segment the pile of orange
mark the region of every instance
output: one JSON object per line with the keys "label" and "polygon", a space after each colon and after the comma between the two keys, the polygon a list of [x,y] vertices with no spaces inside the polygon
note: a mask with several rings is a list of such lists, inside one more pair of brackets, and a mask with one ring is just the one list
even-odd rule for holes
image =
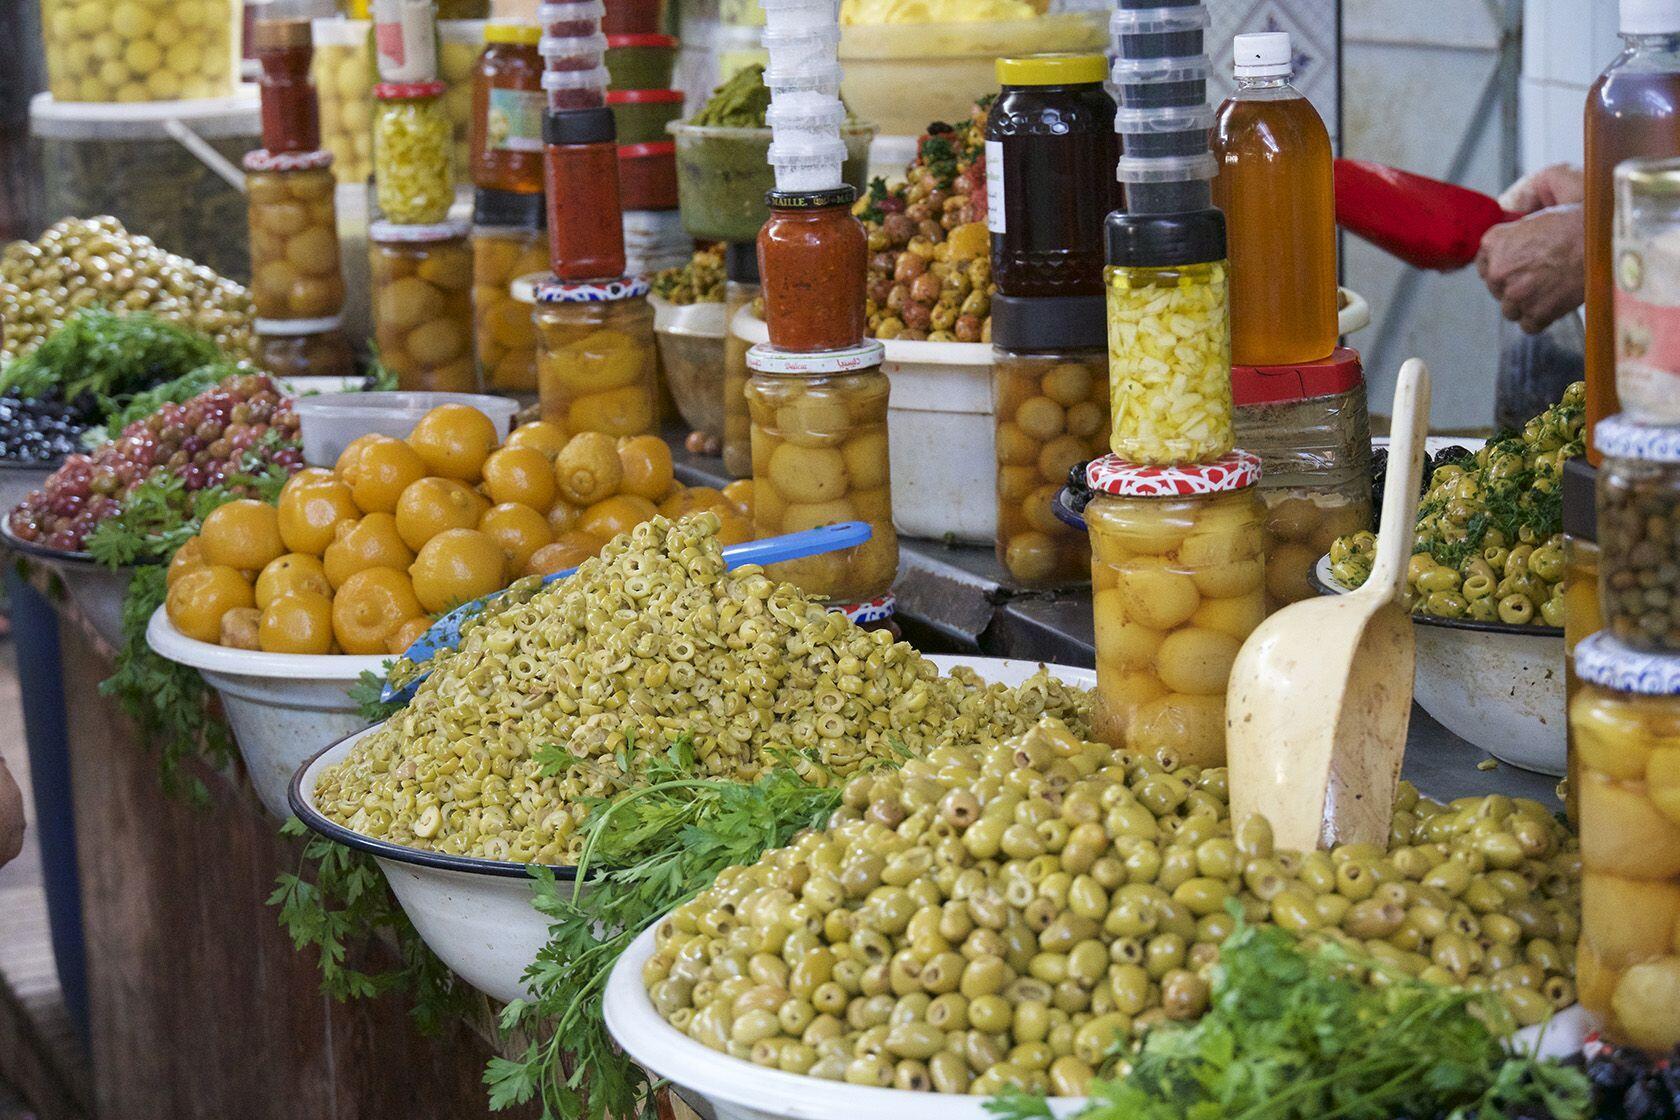
{"label": "pile of orange", "polygon": [[521,575],[546,574],[575,566],[594,555],[613,537],[658,514],[673,518],[708,509],[722,518],[724,544],[752,537],[751,482],[737,481],[723,490],[675,483],[670,448],[656,436],[615,437],[586,432],[567,439],[557,426],[541,420],[518,427],[500,447],[494,424],[480,412],[463,405],[443,405],[426,414],[405,440],[370,433],[347,446],[333,469],[307,468],[287,481],[275,506],[249,499],[227,503],[207,515],[199,533],[179,549],[168,570],[167,615],[178,630],[195,639],[239,648],[297,654],[397,654],[407,649],[438,614],[500,589]]}

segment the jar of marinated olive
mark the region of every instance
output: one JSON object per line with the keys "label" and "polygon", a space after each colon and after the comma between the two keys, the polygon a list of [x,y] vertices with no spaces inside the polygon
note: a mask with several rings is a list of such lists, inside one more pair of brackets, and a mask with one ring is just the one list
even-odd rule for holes
{"label": "jar of marinated olive", "polygon": [[1575,669],[1584,684],[1568,709],[1579,761],[1579,822],[1582,874],[1582,910],[1576,981],[1580,1004],[1603,1020],[1608,1039],[1664,1055],[1680,1043],[1680,657],[1634,650],[1604,632],[1583,640],[1575,649]]}
{"label": "jar of marinated olive", "polygon": [[284,378],[317,377],[349,378],[356,375],[354,352],[342,329],[342,318],[336,316],[312,320],[256,320],[254,324],[257,334],[253,358],[259,368],[275,376]]}
{"label": "jar of marinated olive", "polygon": [[868,522],[874,533],[868,542],[844,550],[769,566],[769,575],[796,584],[810,596],[832,603],[858,603],[889,592],[898,571],[898,546],[892,515],[887,417],[889,382],[880,368],[885,347],[871,339],[856,348],[813,354],[782,352],[765,345],[752,347],[746,359],[752,373],[745,387],[751,422],[755,532],[761,538],[852,520]]}
{"label": "jar of marinated olive", "polygon": [[562,427],[570,435],[589,431],[624,437],[658,432],[657,352],[653,330],[654,312],[647,299],[649,283],[637,277],[602,283],[545,282],[537,287],[534,317],[538,338],[538,381],[542,417]]}
{"label": "jar of marinated olive", "polygon": [[1599,589],[1605,628],[1623,643],[1638,649],[1680,651],[1680,428],[1643,426],[1631,423],[1622,415],[1601,420],[1594,431],[1595,445],[1604,457],[1597,479],[1597,540],[1601,550]]}
{"label": "jar of marinated olive", "polygon": [[[188,6],[176,0],[132,0],[126,3],[103,3],[98,0],[42,0],[40,12],[48,85],[55,101],[110,102],[170,101],[229,97],[235,93],[239,78],[239,36],[242,6],[234,0],[201,0]],[[23,45],[16,42],[13,67],[22,68]]]}
{"label": "jar of marinated olive", "polygon": [[1224,216],[1216,207],[1175,214],[1111,214],[1105,226],[1108,264],[1104,270],[1107,300],[1112,451],[1124,461],[1143,465],[1215,461],[1233,448],[1228,277]]}
{"label": "jar of marinated olive", "polygon": [[1164,767],[1225,765],[1224,707],[1228,676],[1241,644],[1265,616],[1260,458],[1237,449],[1214,462],[1161,468],[1127,463],[1111,455],[1091,462],[1086,476],[1094,495],[1083,512],[1090,537],[1098,684],[1094,728],[1105,742],[1157,759]]}
{"label": "jar of marinated olive", "polygon": [[341,313],[345,294],[341,267],[334,195],[336,182],[331,170],[332,158],[330,152],[278,153],[255,149],[244,156],[252,270],[251,296],[257,317],[268,319],[320,319]]}
{"label": "jar of marinated olive", "polygon": [[1349,348],[1339,348],[1324,360],[1282,366],[1232,367],[1235,437],[1241,446],[1261,457],[1264,474],[1259,493],[1266,508],[1267,612],[1315,595],[1309,577],[1314,567],[1338,538],[1371,527],[1371,444],[1365,387],[1359,355]]}
{"label": "jar of marinated olive", "polygon": [[[1563,588],[1564,612],[1564,658],[1567,699],[1572,703],[1582,684],[1575,669],[1575,650],[1581,641],[1604,628],[1599,596],[1600,554],[1596,539],[1595,470],[1583,459],[1573,459],[1565,464],[1563,486],[1563,516],[1565,568]],[[1579,776],[1577,772],[1578,756],[1572,724],[1568,735],[1567,779],[1564,785],[1566,816],[1571,823],[1578,825]]]}
{"label": "jar of marinated olive", "polygon": [[378,359],[396,375],[401,390],[475,391],[480,387],[471,342],[473,312],[471,296],[472,264],[467,222],[451,221],[428,225],[403,225],[381,220],[369,228],[370,267]]}
{"label": "jar of marinated olive", "polygon": [[751,344],[735,330],[736,320],[743,316],[752,317],[751,308],[761,294],[756,247],[753,243],[730,243],[725,250],[725,319],[726,327],[723,382],[724,406],[724,431],[722,445],[722,459],[726,472],[735,478],[747,478],[752,476],[751,426],[746,400],[745,389],[749,375],[746,357]]}
{"label": "jar of marinated olive", "polygon": [[382,216],[389,221],[407,224],[433,224],[445,221],[454,198],[452,168],[453,124],[444,100],[448,88],[441,80],[404,83],[381,83],[374,85],[373,146],[376,201]]}
{"label": "jar of marinated olive", "polygon": [[1107,441],[1109,384],[1104,336],[1104,304],[1101,296],[1015,297],[995,296],[992,303],[993,395],[997,465],[997,558],[1014,582],[1027,587],[1048,587],[1082,583],[1090,577],[1090,549],[1086,535],[1061,522],[1052,511],[1055,498],[1074,465],[1102,456]]}
{"label": "jar of marinated olive", "polygon": [[512,288],[514,280],[547,270],[548,257],[543,196],[480,189],[475,194],[474,224],[472,232],[474,335],[481,379],[487,389],[536,396],[538,385],[536,366],[537,335],[530,302],[517,299]]}

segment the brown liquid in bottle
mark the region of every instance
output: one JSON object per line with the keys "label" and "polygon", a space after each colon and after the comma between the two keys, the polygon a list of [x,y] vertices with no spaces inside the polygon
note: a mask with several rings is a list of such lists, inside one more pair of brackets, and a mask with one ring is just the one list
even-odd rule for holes
{"label": "brown liquid in bottle", "polygon": [[[1588,456],[1595,466],[1602,460],[1590,438],[1591,427],[1602,418],[1620,411],[1615,384],[1612,249],[1614,200],[1612,175],[1616,165],[1629,158],[1680,156],[1680,58],[1671,52],[1680,49],[1680,36],[1656,41],[1672,44],[1667,51],[1641,52],[1637,47],[1600,76],[1589,92],[1585,110],[1585,238],[1586,420],[1589,427]],[[1651,53],[1674,62],[1677,68],[1645,69],[1623,64],[1640,53]]]}

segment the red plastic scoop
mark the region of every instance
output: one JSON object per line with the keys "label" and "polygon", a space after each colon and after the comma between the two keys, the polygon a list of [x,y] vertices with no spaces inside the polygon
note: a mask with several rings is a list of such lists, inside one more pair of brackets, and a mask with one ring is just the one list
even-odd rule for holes
{"label": "red plastic scoop", "polygon": [[1338,224],[1415,267],[1445,271],[1461,268],[1473,261],[1486,230],[1522,216],[1504,210],[1494,198],[1478,191],[1367,161],[1336,159],[1334,170],[1335,213]]}

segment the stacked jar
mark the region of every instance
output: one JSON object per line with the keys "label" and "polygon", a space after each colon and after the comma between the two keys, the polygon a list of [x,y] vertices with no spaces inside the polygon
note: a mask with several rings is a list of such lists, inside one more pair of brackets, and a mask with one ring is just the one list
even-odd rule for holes
{"label": "stacked jar", "polygon": [[725,251],[725,360],[722,387],[724,399],[724,430],[721,455],[725,471],[733,478],[751,478],[753,473],[751,426],[745,392],[748,379],[747,355],[750,345],[736,329],[737,320],[741,318],[743,329],[752,317],[752,307],[762,296],[756,244],[729,243]]}
{"label": "stacked jar", "polygon": [[480,387],[472,346],[473,310],[471,293],[473,269],[468,222],[451,221],[422,225],[377,221],[368,229],[375,332],[379,361],[396,376],[399,389],[474,392]]}
{"label": "stacked jar", "polygon": [[538,339],[531,306],[515,297],[514,281],[548,271],[546,212],[542,195],[480,189],[475,192],[472,244],[474,338],[480,377],[486,390],[535,399],[538,390],[537,357]]}
{"label": "stacked jar", "polygon": [[[1565,537],[1564,618],[1564,660],[1567,701],[1572,704],[1582,685],[1575,666],[1575,651],[1582,641],[1604,629],[1599,597],[1600,552],[1597,541],[1596,470],[1580,457],[1565,463],[1562,491],[1562,524]],[[1566,816],[1571,823],[1579,826],[1579,751],[1573,722],[1569,724],[1565,789]]]}
{"label": "stacked jar", "polygon": [[491,22],[485,29],[485,46],[474,72],[469,138],[470,177],[476,189],[520,195],[541,195],[543,188],[543,113],[545,102],[541,82],[543,63],[537,49],[542,30],[534,24]]}
{"label": "stacked jar", "polygon": [[561,428],[568,437],[583,432],[601,432],[616,437],[658,433],[657,352],[652,331],[653,310],[647,299],[649,284],[639,277],[602,282],[550,282],[537,286],[535,318],[541,416]]}

